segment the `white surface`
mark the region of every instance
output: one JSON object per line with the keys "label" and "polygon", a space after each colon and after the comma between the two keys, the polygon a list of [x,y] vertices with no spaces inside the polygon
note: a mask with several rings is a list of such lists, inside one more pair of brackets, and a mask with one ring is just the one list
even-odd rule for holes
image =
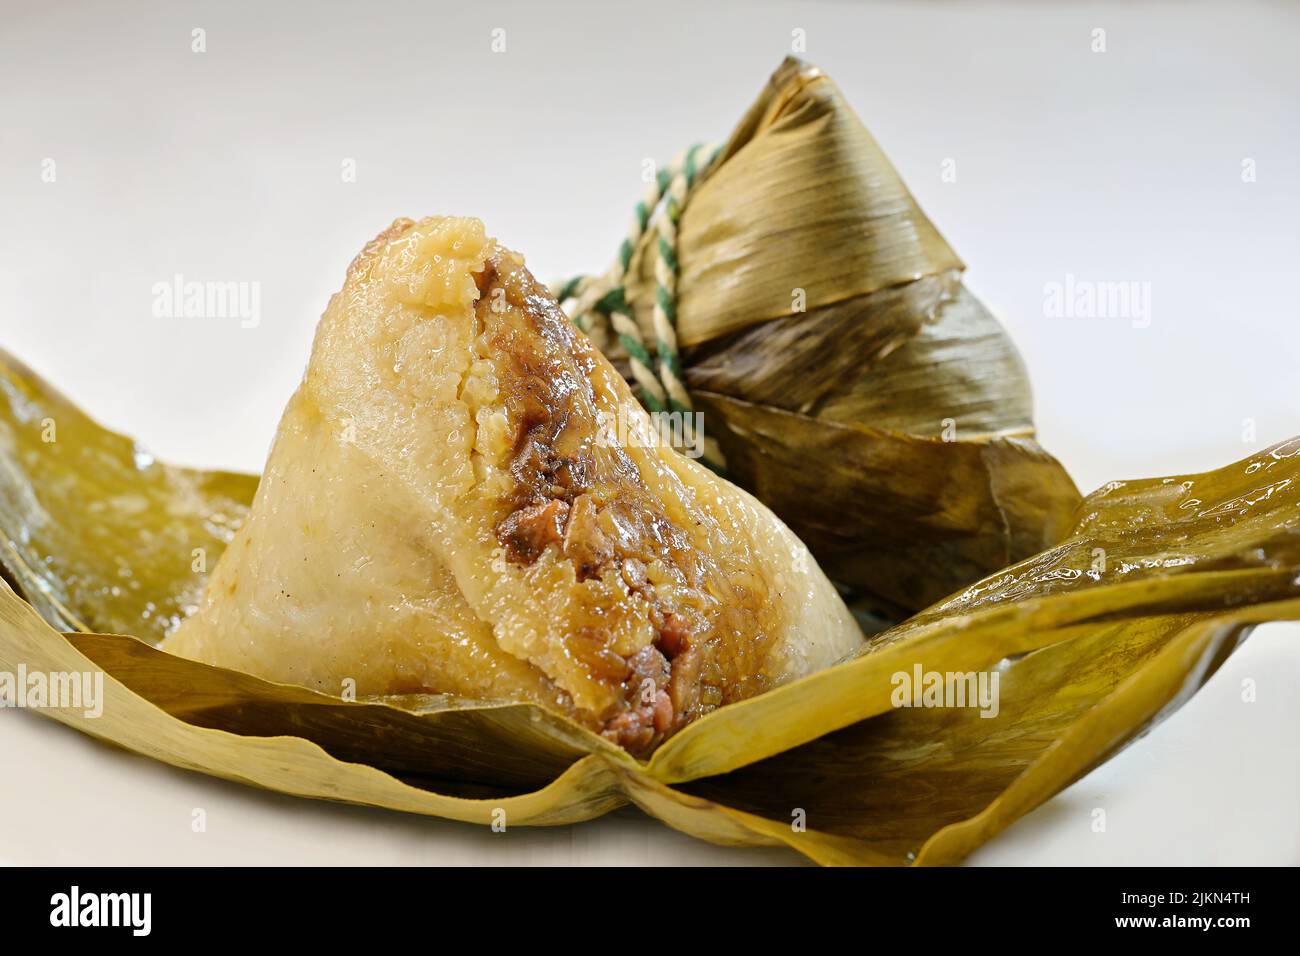
{"label": "white surface", "polygon": [[[1088,490],[1107,479],[1194,471],[1223,464],[1300,430],[1294,273],[1300,257],[1300,131],[1294,110],[1300,91],[1300,12],[1280,4],[685,4],[319,4],[276,13],[259,4],[0,5],[0,341],[98,415],[172,460],[256,470],[303,365],[315,320],[359,246],[397,215],[455,212],[479,215],[543,277],[605,268],[625,227],[644,158],[666,159],[690,141],[724,138],[802,27],[811,59],[835,78],[968,266],[970,286],[1003,316],[1034,374],[1041,438]],[[779,852],[735,852],[699,845],[629,811],[574,830],[488,834],[457,825],[282,798],[184,773],[103,747],[28,713],[0,712],[0,860],[24,863],[87,862],[741,862],[794,859]],[[1300,659],[1294,626],[1262,628],[1195,700],[1162,727],[981,850],[973,862],[1300,863]],[[261,283],[261,323],[153,318],[151,287],[179,272],[191,279]],[[1045,318],[1044,285],[1070,274],[1084,280],[1150,282],[1153,321]],[[190,810],[208,809],[209,833],[190,833]],[[1240,703],[1241,678],[1259,682],[1258,703]],[[1107,809],[1108,832],[1091,832],[1092,808]],[[206,29],[207,53],[191,53],[192,28]],[[505,28],[507,52],[490,53],[491,30]],[[1107,53],[1091,53],[1093,29],[1106,29]],[[356,159],[357,182],[341,182],[343,159]],[[43,159],[55,159],[57,182],[41,182]],[[1258,181],[1242,182],[1242,160],[1255,160]],[[957,182],[941,181],[942,162],[956,160]]]}

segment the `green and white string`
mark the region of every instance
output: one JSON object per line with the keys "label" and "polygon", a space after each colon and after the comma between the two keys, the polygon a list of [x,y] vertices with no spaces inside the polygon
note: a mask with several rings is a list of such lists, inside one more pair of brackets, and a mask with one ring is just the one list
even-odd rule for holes
{"label": "green and white string", "polygon": [[[703,180],[720,154],[720,148],[697,144],[677,156],[671,164],[657,172],[643,199],[636,204],[632,220],[613,265],[600,277],[577,276],[553,287],[558,301],[577,300],[570,313],[576,325],[599,343],[612,331],[628,357],[631,374],[644,407],[652,413],[679,412],[688,446],[691,442],[695,408],[685,384],[676,333],[677,281],[678,277],[677,234],[679,220],[694,188]],[[654,257],[653,343],[648,344],[626,298],[626,279],[635,249],[652,226],[655,234],[649,251]],[[721,474],[726,466],[720,449],[714,439],[704,435],[702,462]],[[665,440],[673,440],[658,417]]]}

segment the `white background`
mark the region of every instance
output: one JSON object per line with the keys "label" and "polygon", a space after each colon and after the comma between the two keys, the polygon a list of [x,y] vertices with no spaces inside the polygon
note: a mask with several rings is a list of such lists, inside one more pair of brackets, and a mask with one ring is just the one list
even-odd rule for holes
{"label": "white background", "polygon": [[[0,340],[106,423],[134,435],[161,457],[191,464],[259,469],[283,404],[301,374],[315,321],[359,247],[397,215],[477,214],[543,278],[605,268],[639,194],[642,159],[666,160],[689,142],[723,139],[789,48],[792,29],[807,31],[807,57],[834,77],[967,265],[969,285],[1006,321],[1034,376],[1040,437],[1088,491],[1108,479],[1201,471],[1300,432],[1294,278],[1300,255],[1300,14],[1292,4],[690,3],[319,3],[295,8],[243,3],[13,4],[0,6]],[[784,851],[733,851],[701,845],[627,810],[579,828],[494,835],[460,825],[279,797],[181,772],[110,749],[28,713],[0,712],[0,860],[19,863],[794,862]],[[983,863],[1300,863],[1300,628],[1276,624],[1260,630],[1191,703],[1155,732],[1030,816],[971,859]],[[154,318],[151,287],[179,272],[188,279],[260,282],[261,323]],[[1151,283],[1152,324],[1044,317],[1044,285],[1066,278]],[[208,810],[208,833],[190,833],[191,808]],[[1258,681],[1258,702],[1240,702],[1242,679]],[[1092,808],[1107,809],[1107,833],[1091,832]],[[207,53],[190,52],[193,28],[206,29]],[[492,29],[506,30],[506,53],[490,52]],[[57,182],[41,182],[42,160],[54,159]],[[1094,28],[1106,30],[1106,53],[1092,53]],[[956,161],[956,182],[940,180],[944,160]],[[357,182],[341,181],[347,158],[356,160]],[[1242,182],[1247,158],[1258,179]]]}

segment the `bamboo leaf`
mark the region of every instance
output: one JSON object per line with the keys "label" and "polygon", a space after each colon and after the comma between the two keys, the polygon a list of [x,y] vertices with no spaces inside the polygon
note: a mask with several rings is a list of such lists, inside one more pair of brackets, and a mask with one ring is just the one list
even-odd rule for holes
{"label": "bamboo leaf", "polygon": [[[1176,707],[1211,675],[1254,623],[1300,617],[1300,438],[1205,475],[1111,483],[1084,500],[1073,530],[1056,546],[980,581],[875,638],[854,658],[763,695],[718,709],[672,738],[644,763],[582,728],[533,705],[427,696],[347,700],[175,657],[130,636],[60,632],[7,586],[0,587],[0,672],[105,672],[105,698],[99,718],[74,707],[41,711],[82,731],[171,764],[291,794],[371,805],[489,825],[547,825],[579,822],[631,801],[677,829],[723,844],[782,844],[823,863],[953,862],[1082,774]],[[38,502],[45,534],[75,542],[102,476],[85,476],[66,449],[53,461],[3,455],[3,538],[11,548],[25,540],[24,518],[14,502]],[[998,714],[987,719],[972,707],[895,707],[896,674],[923,671],[999,674]],[[22,384],[32,403],[0,407],[0,432],[19,430],[33,411],[57,407],[88,449],[125,441],[74,415],[72,406],[10,362],[6,395]],[[91,595],[90,608],[68,608],[76,618],[118,609],[97,599],[119,565],[113,556],[91,546],[77,553],[78,587],[57,578],[63,563],[42,564],[32,594]],[[156,602],[194,582],[165,562],[142,564],[140,597]],[[118,494],[142,486],[166,511],[172,495],[191,501],[189,479],[163,489],[154,470],[118,471]],[[129,515],[117,517],[124,540],[133,541]],[[58,498],[35,483],[56,482]]]}

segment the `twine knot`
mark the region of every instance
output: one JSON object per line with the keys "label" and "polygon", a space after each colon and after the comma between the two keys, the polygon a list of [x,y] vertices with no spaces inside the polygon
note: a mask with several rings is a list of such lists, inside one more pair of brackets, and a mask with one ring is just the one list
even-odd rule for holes
{"label": "twine knot", "polygon": [[[632,221],[613,265],[601,276],[578,275],[552,287],[560,305],[572,300],[576,303],[569,313],[577,326],[599,343],[608,340],[611,333],[626,352],[638,400],[650,413],[666,443],[702,447],[702,463],[722,475],[726,463],[715,440],[699,432],[693,404],[686,386],[676,337],[678,260],[677,255],[678,221],[693,191],[713,167],[722,147],[696,144],[678,155],[669,165],[658,171],[645,196],[635,206]],[[626,296],[626,279],[635,249],[652,227],[655,283],[651,323],[653,342],[648,344]],[[681,433],[672,434],[672,419],[680,423]]]}

